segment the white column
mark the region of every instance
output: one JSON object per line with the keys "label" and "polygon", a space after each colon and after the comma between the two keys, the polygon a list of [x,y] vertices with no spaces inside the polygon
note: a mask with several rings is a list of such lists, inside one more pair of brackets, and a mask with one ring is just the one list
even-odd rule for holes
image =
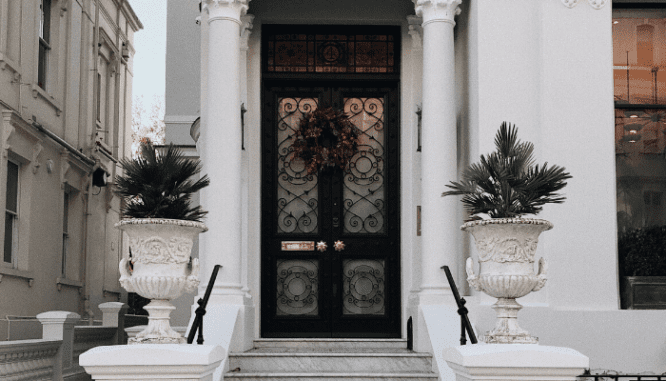
{"label": "white column", "polygon": [[421,304],[445,302],[444,296],[449,288],[446,278],[440,266],[447,265],[454,269],[458,264],[455,260],[458,248],[457,239],[459,224],[457,217],[458,200],[453,197],[442,198],[441,194],[449,181],[457,179],[457,138],[455,104],[454,33],[454,16],[461,12],[458,6],[463,0],[414,0],[417,15],[423,17],[423,74],[422,141],[422,277],[420,296]]}
{"label": "white column", "polygon": [[[201,235],[200,248],[200,256],[203,260],[203,277],[206,282],[215,264],[224,266],[218,275],[214,294],[233,297],[231,303],[241,304],[243,294],[241,290],[242,226],[241,200],[242,192],[241,164],[240,85],[240,37],[241,17],[247,10],[249,0],[206,0],[203,2],[204,22],[208,23],[207,89],[205,110],[206,116],[198,143],[204,168],[203,172],[208,174],[211,180],[211,185],[203,190],[201,196],[201,204],[205,210],[209,211],[206,221],[209,231]],[[203,281],[200,290],[205,289],[206,285]]]}

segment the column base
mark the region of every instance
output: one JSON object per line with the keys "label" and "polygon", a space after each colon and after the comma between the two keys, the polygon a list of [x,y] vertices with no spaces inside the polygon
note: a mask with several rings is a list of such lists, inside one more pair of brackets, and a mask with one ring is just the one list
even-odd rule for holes
{"label": "column base", "polygon": [[589,366],[589,358],[570,348],[543,346],[535,344],[520,345],[508,344],[494,344],[490,345],[469,345],[450,348],[444,350],[444,358],[449,366],[455,372],[457,381],[486,380],[490,377],[495,381],[528,380],[575,381]]}

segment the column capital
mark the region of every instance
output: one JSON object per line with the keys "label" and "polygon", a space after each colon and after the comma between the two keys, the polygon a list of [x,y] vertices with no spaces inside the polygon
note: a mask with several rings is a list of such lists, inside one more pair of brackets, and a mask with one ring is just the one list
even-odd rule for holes
{"label": "column capital", "polygon": [[247,14],[241,17],[241,27],[240,42],[241,50],[247,51],[249,47],[248,44],[250,35],[252,31],[253,25],[254,15]]}
{"label": "column capital", "polygon": [[202,5],[202,12],[206,12],[208,16],[207,21],[209,24],[213,21],[218,20],[228,20],[241,24],[241,16],[246,14],[250,0],[203,0]]}
{"label": "column capital", "polygon": [[462,0],[414,0],[416,15],[423,17],[423,27],[432,22],[446,22],[455,25],[455,21],[454,19],[456,15],[460,14],[461,10],[458,6],[462,3]]}

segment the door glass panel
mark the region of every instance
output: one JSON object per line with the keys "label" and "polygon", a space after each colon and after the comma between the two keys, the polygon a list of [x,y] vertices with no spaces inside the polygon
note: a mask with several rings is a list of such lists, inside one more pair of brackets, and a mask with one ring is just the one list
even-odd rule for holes
{"label": "door glass panel", "polygon": [[315,98],[279,98],[278,103],[277,143],[278,147],[277,161],[278,183],[277,196],[277,233],[305,233],[315,234],[319,232],[318,225],[318,174],[308,174],[302,159],[294,159],[293,150],[294,134],[303,115],[316,109],[319,101]]}
{"label": "door glass panel", "polygon": [[384,100],[380,98],[344,98],[344,112],[350,117],[350,121],[360,130],[358,152],[351,160],[345,174],[343,184],[344,216],[344,233],[380,234],[386,232],[385,215],[385,159]]}
{"label": "door glass panel", "polygon": [[382,260],[343,260],[343,286],[344,290],[343,299],[343,315],[385,315],[385,262]]}
{"label": "door glass panel", "polygon": [[276,314],[279,316],[292,315],[318,315],[319,263],[317,260],[277,260],[277,305]]}
{"label": "door glass panel", "polygon": [[283,30],[274,32],[271,27],[265,29],[266,55],[265,71],[269,73],[350,73],[375,74],[390,74],[398,72],[396,54],[396,29],[388,27],[385,33],[358,33],[337,31],[337,33],[288,33]]}

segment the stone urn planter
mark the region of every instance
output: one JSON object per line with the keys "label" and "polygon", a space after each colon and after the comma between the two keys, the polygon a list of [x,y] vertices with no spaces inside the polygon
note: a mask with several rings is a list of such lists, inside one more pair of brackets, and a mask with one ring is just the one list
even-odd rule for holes
{"label": "stone urn planter", "polygon": [[479,257],[479,275],[475,274],[472,257],[467,259],[466,270],[470,286],[499,300],[493,305],[498,319],[494,329],[481,338],[484,342],[502,344],[521,343],[530,344],[539,342],[537,338],[532,336],[518,325],[517,314],[522,307],[515,299],[524,296],[533,291],[538,291],[545,285],[547,266],[544,258],[539,259],[538,274],[534,273],[535,254],[540,233],[552,229],[553,225],[546,220],[525,218],[497,218],[492,219],[472,221],[464,224],[461,229],[472,234],[474,238]]}
{"label": "stone urn planter", "polygon": [[194,239],[201,233],[208,230],[202,222],[183,220],[148,218],[135,218],[120,221],[114,226],[129,235],[131,261],[124,257],[120,262],[120,284],[129,292],[135,292],[151,301],[144,309],[148,311],[148,327],[129,340],[129,344],[150,343],[180,344],[187,342],[182,336],[171,328],[169,314],[176,308],[170,303],[184,292],[193,292],[199,284],[199,259],[190,257]]}

